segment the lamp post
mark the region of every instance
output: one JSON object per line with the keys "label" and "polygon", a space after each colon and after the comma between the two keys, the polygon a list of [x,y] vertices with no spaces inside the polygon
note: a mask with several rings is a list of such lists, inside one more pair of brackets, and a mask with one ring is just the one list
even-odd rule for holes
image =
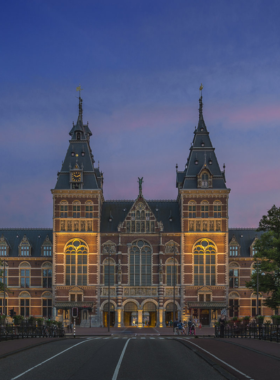
{"label": "lamp post", "polygon": [[259,314],[259,263],[256,263],[257,271],[257,297],[256,302],[257,304],[256,311],[257,317]]}
{"label": "lamp post", "polygon": [[111,255],[113,251],[111,246],[110,248],[109,246],[108,254],[109,252],[108,265],[108,321],[107,319],[108,327],[108,332],[110,332],[110,284],[110,267]]}
{"label": "lamp post", "polygon": [[4,307],[3,309],[4,313],[2,314],[6,315],[6,303],[5,288],[6,277],[5,268],[5,259],[4,261],[4,270],[3,281],[4,297]]}

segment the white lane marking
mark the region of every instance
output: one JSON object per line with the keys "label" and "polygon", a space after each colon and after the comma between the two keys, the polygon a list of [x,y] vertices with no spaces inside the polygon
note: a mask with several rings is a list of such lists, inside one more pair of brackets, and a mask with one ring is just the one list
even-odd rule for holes
{"label": "white lane marking", "polygon": [[129,338],[126,343],[123,349],[120,357],[116,367],[113,375],[112,380],[116,380],[118,376],[119,371],[124,355],[128,344],[130,340],[130,338]]}
{"label": "white lane marking", "polygon": [[119,337],[115,337],[112,339],[119,339]]}
{"label": "white lane marking", "polygon": [[69,350],[79,345],[88,341],[89,340],[85,340],[85,341],[80,342],[66,349],[61,352],[46,360],[33,367],[17,376],[11,379],[12,380],[14,380],[20,377],[36,368],[49,361],[60,355]]}
{"label": "white lane marking", "polygon": [[161,337],[160,337],[159,339],[166,339]]}
{"label": "white lane marking", "polygon": [[156,338],[150,337],[150,339],[154,339]]}
{"label": "white lane marking", "polygon": [[121,339],[128,339],[128,337],[124,337]]}
{"label": "white lane marking", "polygon": [[141,337],[141,339],[147,339],[145,337]]}
{"label": "white lane marking", "polygon": [[107,338],[102,338],[105,339],[110,339],[110,337],[105,337]]}
{"label": "white lane marking", "polygon": [[[190,341],[187,343],[189,343],[197,347],[201,350],[207,353],[224,364],[231,368],[235,371],[239,373],[245,377],[251,380],[254,380],[251,378],[252,377],[245,374],[229,364],[219,358],[208,351],[202,348],[198,345]],[[185,340],[182,338],[178,338],[183,340]]]}

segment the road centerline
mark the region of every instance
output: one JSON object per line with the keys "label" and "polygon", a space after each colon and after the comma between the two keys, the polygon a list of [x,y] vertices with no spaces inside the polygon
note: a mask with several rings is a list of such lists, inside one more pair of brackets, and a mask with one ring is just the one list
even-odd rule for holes
{"label": "road centerline", "polygon": [[126,342],[126,343],[123,349],[120,357],[116,367],[113,375],[112,380],[116,380],[117,379],[121,364],[126,350],[128,344],[131,338],[129,338]]}
{"label": "road centerline", "polygon": [[10,380],[14,380],[17,379],[27,373],[38,367],[51,360],[67,351],[81,344],[89,341],[90,340],[85,340],[83,341],[78,343],[73,346],[70,347],[55,355],[36,365],[20,374],[15,377],[14,377]]}

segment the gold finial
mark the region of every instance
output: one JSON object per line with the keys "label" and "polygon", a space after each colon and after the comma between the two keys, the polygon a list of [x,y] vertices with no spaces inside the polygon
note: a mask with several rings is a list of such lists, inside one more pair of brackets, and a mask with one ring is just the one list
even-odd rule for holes
{"label": "gold finial", "polygon": [[199,89],[201,92],[203,88],[202,82],[201,85]]}
{"label": "gold finial", "polygon": [[76,91],[79,91],[79,98],[80,96],[80,91],[84,90],[82,89],[80,83],[78,87],[76,87]]}

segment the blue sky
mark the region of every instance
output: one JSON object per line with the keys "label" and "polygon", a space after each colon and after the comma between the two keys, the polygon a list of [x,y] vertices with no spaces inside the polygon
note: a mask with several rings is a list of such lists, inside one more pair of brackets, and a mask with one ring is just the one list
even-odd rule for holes
{"label": "blue sky", "polygon": [[255,227],[263,214],[274,204],[280,204],[279,148],[280,132],[280,113],[279,102],[280,26],[279,21],[280,5],[279,1],[176,1],[63,1],[8,1],[2,5],[0,51],[1,66],[0,75],[0,114],[1,206],[0,227],[52,227],[52,200],[50,189],[54,187],[57,173],[65,156],[72,122],[77,120],[78,106],[75,89],[81,83],[83,89],[84,109],[84,120],[88,121],[93,134],[91,141],[94,155],[104,173],[104,199],[134,199],[137,195],[137,177],[144,177],[143,195],[148,199],[175,199],[177,195],[175,184],[175,164],[182,170],[185,165],[198,116],[199,85],[203,83],[204,118],[220,164],[226,163],[227,186],[231,189],[229,214],[231,227]]}

